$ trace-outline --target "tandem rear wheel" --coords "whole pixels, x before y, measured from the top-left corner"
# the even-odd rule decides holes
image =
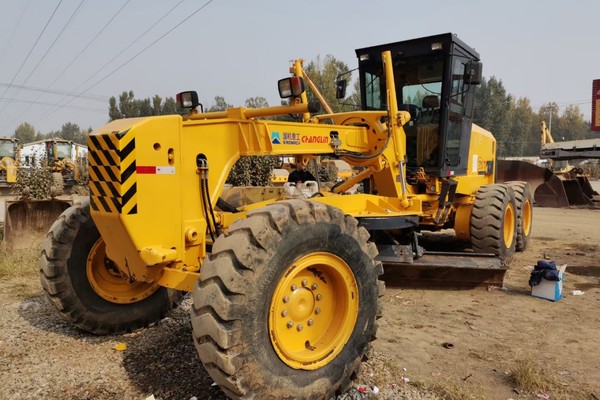
[[[472,208],[470,222],[470,240],[474,251],[482,253],[491,253],[499,257],[502,262],[507,263],[512,259],[516,248],[517,238],[517,217],[518,210],[514,190],[509,184],[490,184],[479,188]]]

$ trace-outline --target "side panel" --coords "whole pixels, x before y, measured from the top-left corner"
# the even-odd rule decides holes
[[[495,179],[496,141],[492,134],[488,131],[474,124],[473,123],[470,141],[466,176],[455,178],[458,182],[457,193],[468,195],[475,195],[480,186],[494,183]]]
[[[89,167],[92,216],[107,246],[108,256],[118,264],[122,271],[128,271],[137,280],[155,280],[161,270],[145,266],[182,259],[183,255],[181,220],[182,205],[181,198],[181,174],[177,173],[181,166],[180,156],[173,149],[181,149],[179,134],[181,119],[178,115],[147,119],[137,119],[116,121],[91,134],[88,143],[90,148]]]

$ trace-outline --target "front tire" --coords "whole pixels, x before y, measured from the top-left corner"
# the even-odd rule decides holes
[[[327,398],[346,389],[358,369],[377,328],[375,321],[379,315],[378,298],[383,295],[384,285],[377,278],[383,272],[381,263],[374,261],[377,251],[366,230],[358,227],[356,219],[345,215],[338,209],[313,201],[292,200],[279,202],[249,213],[248,217],[233,224],[227,235],[219,237],[213,246],[213,252],[201,266],[201,278],[194,292],[194,304],[191,317],[196,347],[206,370],[230,398],[287,399]]]
[[[66,209],[50,229],[44,242],[40,260],[41,284],[51,301],[63,316],[80,329],[95,334],[118,334],[135,331],[158,321],[178,305],[182,298],[183,293],[143,282],[130,282],[119,274],[118,270],[106,256],[104,243],[90,215],[88,200]]]

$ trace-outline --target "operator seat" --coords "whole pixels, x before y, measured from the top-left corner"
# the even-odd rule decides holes
[[[439,98],[435,95],[429,95],[424,97],[422,101],[421,120],[418,131],[417,140],[417,161],[419,166],[428,167],[436,166],[438,162],[439,141]]]
[[[424,123],[433,123],[437,124],[439,121],[439,98],[435,95],[429,95],[424,97],[422,101],[421,122]]]

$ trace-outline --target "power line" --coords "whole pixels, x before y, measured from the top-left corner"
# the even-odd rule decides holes
[[[36,101],[15,99],[11,100],[4,99],[0,99],[0,104],[1,102],[20,103],[29,104],[44,105],[48,105],[52,106],[56,104],[52,103]],[[96,111],[106,113],[106,107],[101,108],[97,107],[91,107],[72,105],[66,105],[65,107],[76,109],[92,111]]]
[[[38,62],[34,68],[27,77],[22,83],[22,85],[25,85],[34,72],[35,72],[41,63],[45,58],[49,52],[57,42],[68,26],[71,22],[74,17],[80,9],[86,2],[88,0],[82,0],[78,6],[72,14],[59,33]]]
[[[22,69],[25,64],[31,55],[31,54],[34,49],[50,23],[61,4],[63,0],[60,0],[50,17],[46,23],[43,29],[36,40],[34,44],[29,51],[27,56],[21,65],[11,81],[5,90],[0,98],[4,98],[4,96],[8,90],[12,85]],[[7,103],[0,111],[0,115],[6,107]]]
[[[84,47],[71,61],[47,88],[50,88],[73,64],[89,47],[106,29],[112,22],[121,12],[127,5],[131,0],[127,0],[108,21],[95,35]],[[26,110],[20,114],[7,125],[9,125],[17,118],[19,118],[22,114],[28,110]],[[41,118],[43,118],[48,115],[54,111],[54,109],[52,109]]]
[[[28,7],[30,0],[28,0],[25,4],[25,5],[18,19],[14,29],[13,30],[10,38],[5,47],[1,56],[0,57],[0,64],[4,59],[4,55],[5,57],[6,52],[11,45],[19,26],[20,26],[21,21],[25,12]]]
[[[71,15],[59,33],[55,38],[51,44],[35,66],[26,78],[22,83],[22,85],[25,85],[36,70],[43,61],[62,35],[74,17],[83,5],[87,0],[82,0],[79,5]],[[21,91],[20,87],[12,96],[9,101],[14,99],[16,95]],[[14,120],[19,118],[26,110],[20,114],[8,124],[11,124]],[[35,100],[39,99],[39,94],[38,96]]]
[[[169,34],[191,18],[196,14],[207,6],[215,0],[209,0],[201,6],[192,13],[162,35],[126,61],[110,72],[102,78],[75,96],[68,96],[72,98],[67,102],[62,101],[57,103],[56,107],[45,114],[36,121],[36,122],[45,118],[51,113],[69,104],[80,96],[99,84],[115,73],[130,62],[139,56],[151,47],[157,43]]]
[[[77,94],[76,92],[70,91],[42,88],[20,85],[13,84],[12,87],[14,88],[18,88],[21,90],[37,92],[67,96]],[[100,102],[104,102],[108,101],[108,97],[100,95],[89,94],[87,95],[81,95],[80,97],[88,100],[92,100]],[[1,83],[0,81],[0,86],[8,86],[8,83]],[[0,99],[0,101],[7,101],[4,99]],[[54,105],[56,104],[48,103]]]
[[[127,0],[123,5],[96,34],[84,47],[71,61],[63,70],[53,81],[48,87],[48,88],[52,86],[73,64],[89,47],[104,31],[113,21],[121,12],[127,5],[131,0]]]
[[[547,107],[550,105],[554,104],[557,106],[579,105],[586,104],[590,104],[592,103],[591,99],[582,99],[580,100],[575,100],[558,103],[552,101],[545,103],[541,105],[532,105],[531,107],[532,109],[537,108]]]
[[[48,113],[43,115],[40,119],[44,119],[47,115],[60,107],[56,108],[58,106],[62,103],[65,98],[69,97],[82,98],[86,97],[84,93],[76,94],[76,91],[93,78],[101,71],[127,50],[149,32],[153,28],[157,25],[173,11],[181,5],[185,0],[181,0],[181,1],[171,8],[168,12],[164,14],[149,27],[141,34],[107,62],[102,66],[88,78],[77,86],[72,92],[66,93],[64,97],[56,104],[54,104],[55,108],[51,109]],[[58,77],[49,85],[50,88],[58,78]]]
[[[185,0],[182,0],[172,8],[155,22],[127,46],[123,49],[116,55],[102,66],[93,74],[87,79],[74,89],[73,92],[75,92],[86,83],[90,81],[93,78],[101,71],[127,50],[140,39],[144,36],[153,28],[165,18],[173,11],[181,5]]]
[[[208,0],[205,4],[200,7],[195,11],[157,39],[151,43],[135,55],[115,69],[98,81],[92,85],[82,92],[82,94],[86,92],[100,83],[119,70],[124,66],[136,58],[165,37],[196,14],[207,6],[215,0]]]

